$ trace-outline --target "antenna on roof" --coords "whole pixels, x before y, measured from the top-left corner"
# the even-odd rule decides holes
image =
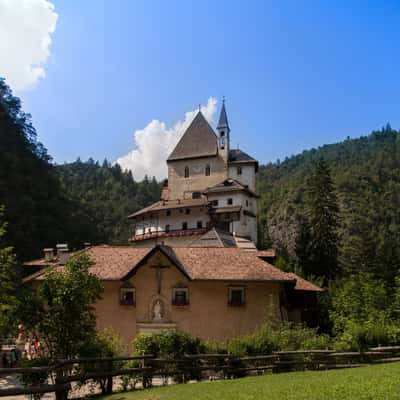
[[[198,107],[198,111],[201,112],[201,104],[199,104]]]

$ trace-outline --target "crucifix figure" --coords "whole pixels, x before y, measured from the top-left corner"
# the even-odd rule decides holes
[[[157,289],[157,291],[158,295],[159,294],[161,293],[162,283],[162,269],[167,268],[167,266],[163,266],[159,264],[156,265],[151,267],[156,270]]]

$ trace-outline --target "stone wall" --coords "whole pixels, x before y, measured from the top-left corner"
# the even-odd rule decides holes
[[[202,192],[207,188],[215,185],[228,178],[227,166],[223,159],[219,156],[211,157],[173,161],[168,162],[168,176],[169,198],[172,199],[178,199],[191,198],[194,191]],[[207,163],[210,167],[210,176],[205,176],[205,170]],[[189,177],[185,179],[185,167],[189,167]]]

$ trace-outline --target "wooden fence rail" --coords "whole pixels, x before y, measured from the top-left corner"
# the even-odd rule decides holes
[[[332,350],[282,351],[270,354],[240,357],[229,354],[208,354],[186,355],[179,359],[157,358],[151,355],[128,357],[96,358],[88,358],[60,360],[53,365],[43,367],[21,368],[6,368],[0,369],[0,376],[11,375],[34,377],[38,375],[48,377],[43,381],[24,387],[0,388],[0,397],[54,392],[58,400],[66,400],[72,382],[85,383],[89,381],[100,382],[103,393],[111,393],[113,377],[122,376],[142,381],[143,388],[151,385],[153,377],[162,377],[165,381],[167,377],[172,377],[179,382],[186,382],[191,379],[199,380],[215,376],[225,378],[233,378],[255,373],[276,372],[311,369],[316,370],[322,370],[342,368],[352,368],[370,364],[400,361],[400,346],[374,348],[364,352],[336,352]]]

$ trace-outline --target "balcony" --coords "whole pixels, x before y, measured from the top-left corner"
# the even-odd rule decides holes
[[[179,237],[199,235],[206,233],[207,229],[205,228],[198,229],[197,227],[192,229],[188,229],[184,230],[180,229],[179,230],[159,231],[149,232],[138,235],[132,236],[129,240],[130,242],[134,242],[158,238],[175,237]]]

